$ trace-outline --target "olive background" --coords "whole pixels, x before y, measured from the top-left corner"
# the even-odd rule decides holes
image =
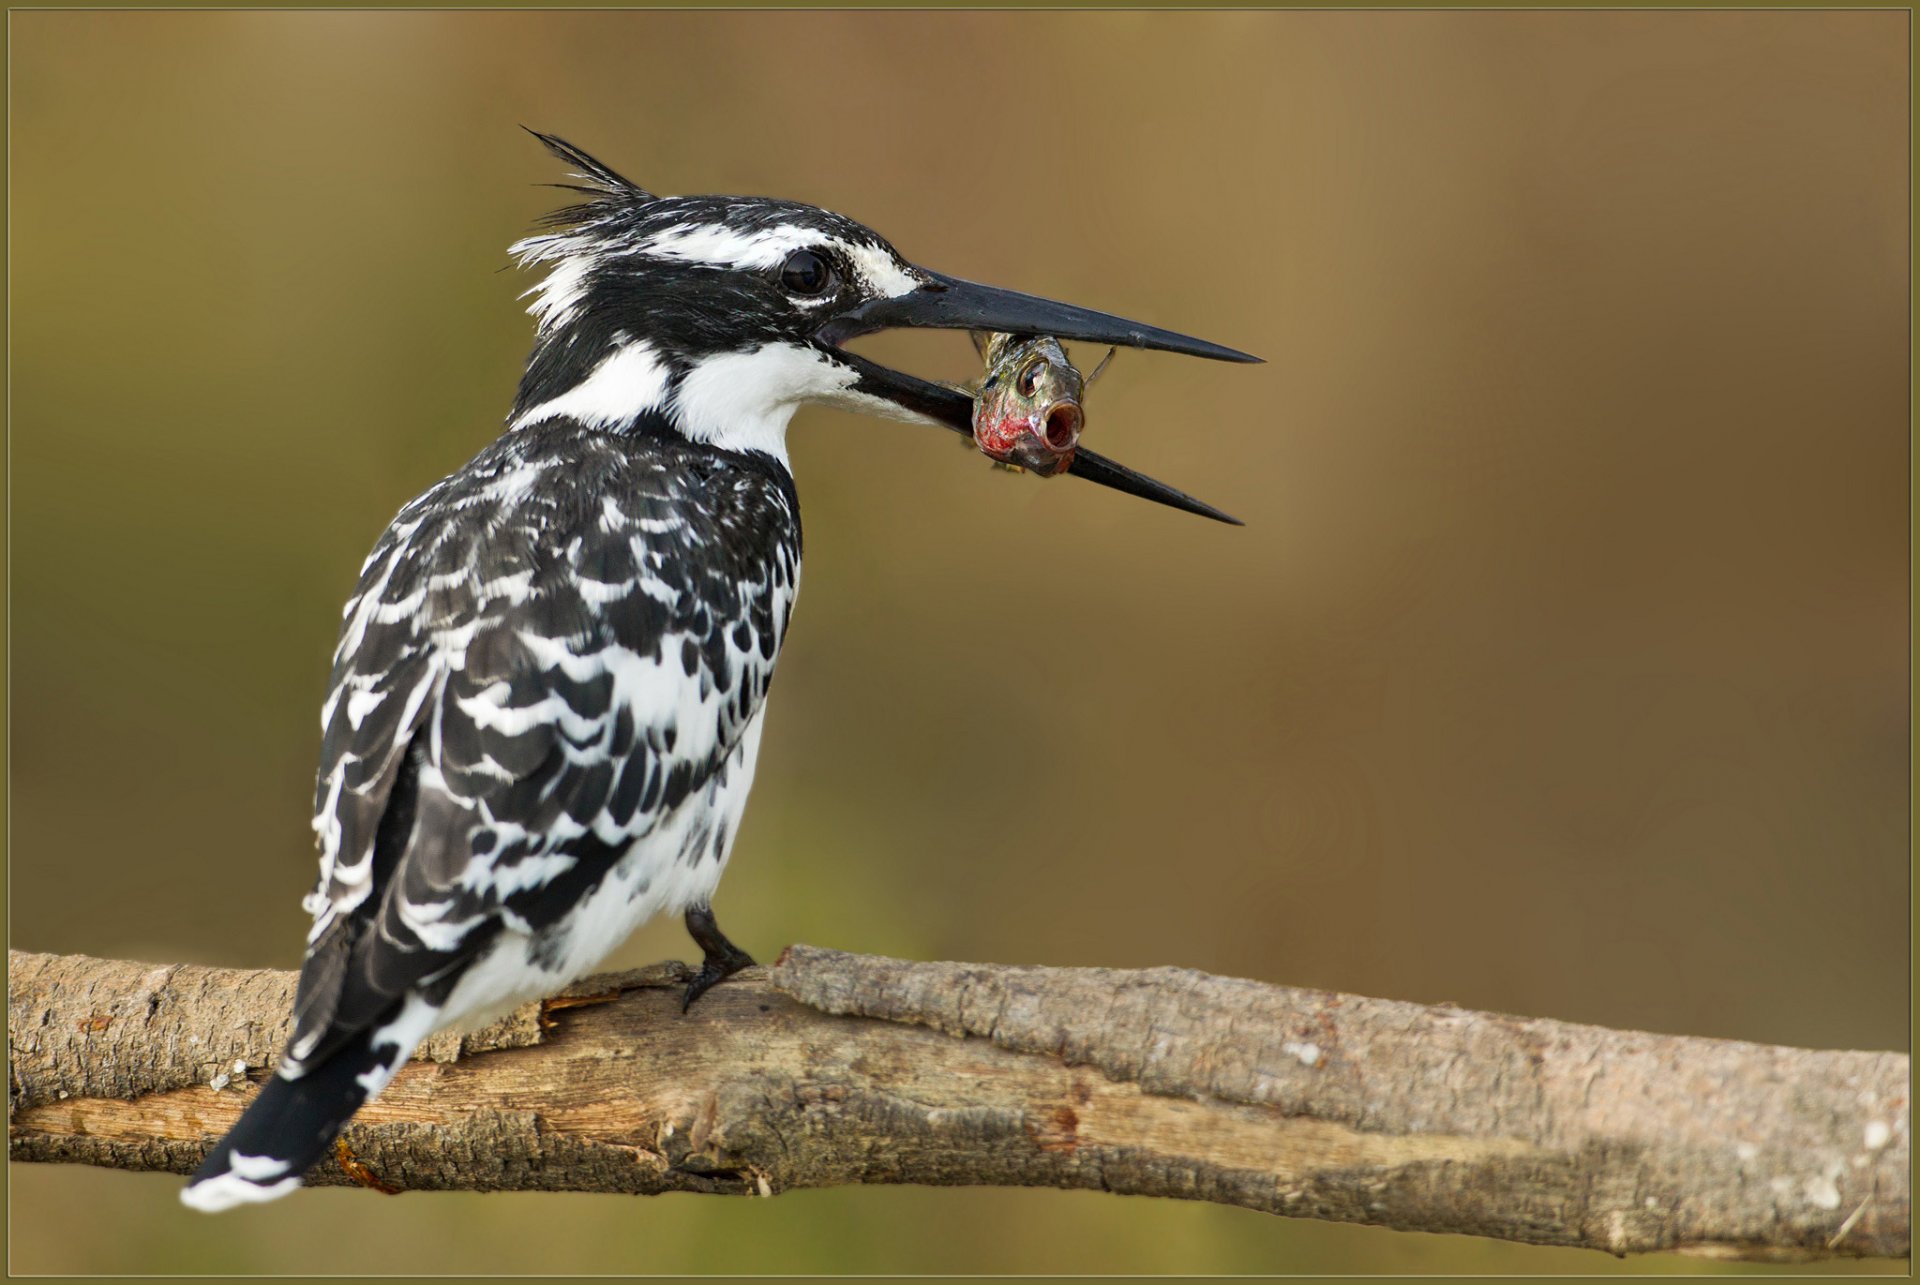
[[[561,170],[518,126],[557,131],[657,191],[780,194],[861,218],[928,267],[1138,317],[1262,354],[1256,368],[1124,352],[1090,394],[1088,444],[1244,517],[1234,530],[1082,484],[997,473],[948,433],[803,409],[790,436],[807,529],[805,588],[773,695],[757,790],[716,908],[729,933],[765,960],[791,941],[924,958],[1197,969],[1317,987],[1619,1026],[1825,1047],[1908,1047],[1908,15],[1890,12],[333,13],[32,11],[11,14],[11,941],[19,949],[291,968],[303,942],[318,709],[341,604],[384,522],[499,432],[531,331],[504,248],[555,202]],[[773,1200],[314,1192],[212,1221],[179,1208],[172,1177],[13,1166],[9,1262],[15,1272],[1675,1271],[1728,1269],[1277,1219],[1244,1211],[1082,1192],[888,1189],[795,1192]],[[863,352],[936,378],[977,369],[963,335],[864,340]],[[614,964],[690,954],[678,924],[655,923]]]

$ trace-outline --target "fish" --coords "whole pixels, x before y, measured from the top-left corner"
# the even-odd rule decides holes
[[[974,395],[973,439],[979,450],[998,463],[1050,477],[1066,471],[1071,465],[1086,419],[1082,398],[1089,382],[1071,362],[1057,337],[974,332],[973,339],[985,363],[985,373]]]

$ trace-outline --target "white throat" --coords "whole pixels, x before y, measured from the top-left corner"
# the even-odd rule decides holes
[[[764,452],[787,466],[786,428],[803,402],[841,402],[857,377],[856,372],[813,347],[775,342],[747,352],[723,354],[701,360],[681,379],[670,409],[678,426],[690,439],[728,450]]]
[[[675,387],[651,343],[636,341],[625,344],[601,360],[579,384],[515,417],[509,428],[517,430],[553,418],[568,418],[595,427],[625,429],[649,412],[666,412],[688,439],[726,450],[763,452],[790,469],[786,440],[787,428],[800,405],[811,402],[894,419],[926,422],[887,399],[851,391],[858,373],[816,347],[776,342],[749,351],[711,356],[692,365]]]

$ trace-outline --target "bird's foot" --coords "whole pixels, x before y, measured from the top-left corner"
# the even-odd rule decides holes
[[[682,1008],[683,1014],[689,1010],[693,1002],[712,987],[742,969],[753,966],[755,962],[751,957],[743,952],[736,951],[732,957],[717,961],[710,957],[686,987]]]
[[[699,907],[686,912],[686,925],[690,934],[704,952],[703,965],[687,985],[683,998],[682,1014],[689,1010],[693,1002],[713,986],[745,968],[754,966],[755,962],[751,956],[732,943],[720,930],[709,907]]]

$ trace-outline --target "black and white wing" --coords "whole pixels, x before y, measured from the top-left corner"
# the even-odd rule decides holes
[[[725,532],[754,528],[734,506],[769,502],[767,487],[701,482],[620,459],[628,486],[545,475],[538,463],[504,461],[490,468],[457,476],[403,512],[368,562],[346,616],[327,706],[315,819],[322,850],[320,883],[308,904],[315,917],[288,1056],[296,1066],[315,1063],[418,986],[442,999],[462,968],[501,930],[537,935],[573,911],[625,853],[676,814],[693,791],[714,788],[764,699],[797,574],[797,543],[766,558],[727,555]],[[723,860],[728,837],[724,816],[691,826],[664,860]],[[580,493],[601,495],[592,514],[570,511]]]
[[[306,904],[315,917],[296,997],[295,1030],[281,1065],[192,1179],[182,1199],[203,1210],[274,1198],[296,1183],[427,1033],[480,1010],[553,990],[587,969],[654,909],[702,902],[718,878],[749,785],[760,711],[798,581],[800,529],[790,479],[744,460],[729,466],[561,426],[513,434],[403,510],[368,558],[346,612],[325,708],[315,824],[321,847],[320,881]]]

